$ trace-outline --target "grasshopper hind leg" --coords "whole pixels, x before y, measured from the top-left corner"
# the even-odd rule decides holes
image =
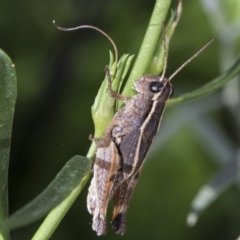
[[[128,180],[121,184],[117,190],[114,196],[114,209],[112,221],[112,226],[115,232],[115,233],[120,234],[124,234],[124,233],[126,229],[126,215],[128,206],[133,192],[136,186],[138,179],[140,175],[140,172],[139,172],[133,176]]]

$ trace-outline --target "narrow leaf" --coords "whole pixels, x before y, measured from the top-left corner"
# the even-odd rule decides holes
[[[239,168],[240,152],[236,154],[233,159],[229,160],[221,171],[215,175],[211,181],[200,189],[198,193],[192,202],[191,206],[191,210],[187,217],[187,224],[190,226],[194,226],[197,222],[200,215],[205,209],[221,195],[223,191],[227,189],[227,187],[231,185],[235,181],[237,180],[237,176],[239,175]]]
[[[23,226],[27,224],[31,223],[39,219],[45,215],[51,210],[58,205],[72,192],[74,188],[79,185],[83,178],[90,172],[91,162],[88,158],[80,156],[75,156],[69,160],[56,177],[43,192],[39,195],[31,202],[21,209],[16,212],[8,219],[2,222],[0,229],[10,228],[10,229]]]
[[[14,65],[13,65],[11,60],[0,48],[0,190],[1,188],[0,195],[0,222],[1,222],[8,217],[8,169],[10,148],[11,140],[12,124],[14,115],[16,98],[17,96],[17,83]],[[3,240],[8,238],[8,233],[3,231],[2,236]]]
[[[176,98],[171,99],[167,101],[168,106],[171,105],[183,102],[195,100],[206,96],[218,90],[226,83],[232,79],[237,75],[240,73],[240,53],[238,57],[232,66],[225,72],[221,75],[198,89],[186,94],[184,94]]]

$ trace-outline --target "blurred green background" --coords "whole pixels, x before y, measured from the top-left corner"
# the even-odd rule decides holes
[[[16,67],[18,82],[18,96],[13,129],[11,154],[9,188],[10,214],[26,204],[42,191],[55,176],[68,159],[76,155],[85,155],[90,145],[88,137],[94,130],[91,115],[91,107],[98,89],[104,77],[104,67],[108,64],[110,44],[102,35],[88,28],[73,32],[60,32],[52,25],[52,20],[56,20],[57,24],[64,27],[73,27],[84,24],[94,25],[104,30],[116,41],[120,56],[124,53],[137,54],[149,20],[155,1],[143,0],[114,0],[77,0],[60,1],[54,0],[42,1],[38,0],[26,1],[3,0],[0,9],[1,21],[0,25],[1,33],[0,46],[12,59]],[[190,239],[199,240],[205,239],[228,240],[236,239],[240,232],[240,192],[238,186],[232,186],[202,215],[197,225],[190,229],[186,224],[186,217],[189,211],[191,202],[201,186],[205,184],[219,171],[221,163],[218,156],[229,157],[231,146],[234,152],[239,143],[239,123],[232,110],[227,103],[222,90],[213,96],[188,104],[183,104],[167,108],[162,123],[160,133],[147,160],[141,177],[130,204],[127,219],[127,232],[120,239],[155,239],[186,240]],[[224,47],[214,24],[202,1],[183,1],[183,14],[170,45],[167,74],[168,76],[213,37],[217,40],[173,79],[175,95],[191,91],[208,82],[233,63],[234,58],[224,63],[223,51],[228,52],[228,44]],[[91,218],[86,209],[87,186],[50,239],[64,240],[69,239],[98,239],[91,227]],[[240,8],[234,5],[234,0],[227,1],[233,8],[224,6],[225,1],[218,1],[221,6],[214,11],[227,22],[238,20],[238,26],[240,31]],[[30,239],[42,221],[12,232],[12,239]],[[201,133],[204,128],[212,138],[211,143],[216,143],[216,149],[212,148]],[[108,234],[101,239],[116,239],[120,237],[115,235],[109,226]],[[240,47],[238,36],[232,50],[235,57]],[[228,32],[222,41],[228,43],[232,35]],[[176,9],[177,1],[172,1],[172,8]],[[229,144],[229,148],[224,144],[226,140]],[[212,126],[217,127],[213,132]]]

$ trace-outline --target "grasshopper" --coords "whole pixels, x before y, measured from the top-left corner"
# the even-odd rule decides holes
[[[165,76],[167,61],[165,33],[163,28],[164,58],[164,66],[161,76],[149,75],[143,76],[133,84],[137,94],[132,97],[124,96],[112,90],[112,79],[108,68],[105,69],[107,74],[109,95],[116,100],[125,102],[125,106],[116,113],[101,139],[89,138],[96,142],[97,148],[93,170],[93,177],[88,191],[87,202],[87,206],[89,213],[93,215],[92,229],[99,235],[104,235],[106,232],[106,215],[109,201],[114,197],[114,207],[112,221],[113,228],[116,233],[121,234],[125,233],[126,223],[126,214],[130,199],[138,181],[143,165],[153,141],[159,129],[161,121],[165,109],[166,101],[173,95],[173,88],[170,80],[183,68],[208,46],[212,43],[213,39],[205,45],[195,54],[183,64],[167,79]],[[116,46],[111,38],[106,33],[94,26],[85,25],[74,28],[63,28],[56,25],[54,20],[54,24],[59,30],[70,31],[82,28],[91,28],[100,32],[110,40],[115,50],[116,61],[117,63],[117,51]]]
[[[113,219],[113,227],[117,233],[123,233],[125,229],[125,214],[130,197],[138,179],[143,162],[159,127],[160,122],[165,106],[166,101],[173,92],[171,84],[167,79],[162,79],[158,76],[145,76],[139,79],[135,84],[135,88],[139,93],[131,98],[123,96],[113,91],[111,87],[111,77],[107,68],[106,70],[108,78],[110,95],[118,100],[124,100],[126,105],[116,113],[112,121],[100,141],[96,142],[97,146],[96,158],[94,165],[94,175],[89,190],[88,201],[88,210],[93,216],[93,228],[99,236],[105,233],[106,225],[106,211],[108,203],[113,195],[115,200]]]
[[[112,220],[112,225],[115,232],[122,235],[125,231],[126,225],[126,214],[130,199],[139,178],[146,156],[159,129],[161,121],[165,109],[166,101],[173,95],[173,88],[170,81],[179,71],[208,46],[213,41],[210,41],[180,67],[168,78],[165,77],[166,65],[166,53],[163,72],[161,76],[150,75],[146,75],[142,77],[133,84],[137,94],[132,97],[127,97],[113,91],[111,85],[112,79],[107,67],[106,72],[108,79],[108,86],[110,96],[117,100],[125,102],[125,106],[118,111],[115,115],[102,138],[97,144],[97,150],[94,168],[94,176],[89,190],[88,201],[88,205],[93,196],[95,197],[100,188],[104,194],[99,195],[98,202],[95,206],[95,213],[91,212],[93,215],[93,228],[99,236],[106,233],[106,212],[108,203],[114,195],[114,208]],[[111,167],[104,166],[104,163],[110,164]],[[100,172],[104,172],[103,176]],[[95,191],[93,194],[92,188]]]

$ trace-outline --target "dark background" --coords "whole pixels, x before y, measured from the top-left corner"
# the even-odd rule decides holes
[[[56,30],[52,23],[53,18],[62,27],[73,27],[84,24],[94,25],[104,30],[115,40],[120,56],[124,53],[137,54],[149,20],[155,1],[143,0],[114,0],[77,0],[62,1],[52,0],[45,1],[35,0],[21,1],[5,0],[1,5],[0,14],[1,18],[0,29],[1,33],[0,46],[12,59],[16,67],[18,82],[18,96],[12,138],[9,187],[10,213],[22,207],[40,193],[56,175],[68,159],[76,155],[85,155],[90,145],[88,137],[94,130],[91,115],[91,108],[98,89],[104,77],[104,68],[109,58],[108,50],[112,48],[109,42],[100,34],[90,29],[85,29],[72,32],[63,32]],[[169,137],[161,140],[161,145],[154,147],[155,151],[148,158],[128,210],[127,233],[120,239],[192,239],[197,240],[208,239],[225,240],[236,239],[240,231],[240,192],[236,186],[229,188],[202,216],[195,228],[189,228],[186,224],[186,218],[192,200],[201,186],[220,170],[213,157],[202,145],[194,128],[197,118],[190,119],[170,136],[168,132],[183,118],[180,109],[186,105],[182,104],[167,109],[165,114],[160,132],[166,133]],[[198,1],[184,1],[182,17],[171,42],[168,62],[167,77],[207,42],[215,36],[207,17]],[[192,91],[220,74],[219,59],[219,44],[217,38],[214,43],[174,78],[173,83],[176,94]],[[86,187],[55,232],[51,239],[98,239],[91,228],[91,218],[86,209]],[[221,107],[198,117],[205,118],[211,116],[214,121],[229,138],[234,145],[238,145],[238,137],[235,131],[234,121],[228,109],[220,104]],[[12,239],[30,239],[41,223],[41,220],[34,224],[12,232]],[[187,109],[197,109],[197,105],[206,106],[217,104],[217,100],[208,97],[197,101]],[[109,226],[108,234],[101,239],[116,239],[120,237],[115,235]],[[172,8],[176,8],[177,1],[173,1]],[[183,116],[188,120],[188,114]]]

